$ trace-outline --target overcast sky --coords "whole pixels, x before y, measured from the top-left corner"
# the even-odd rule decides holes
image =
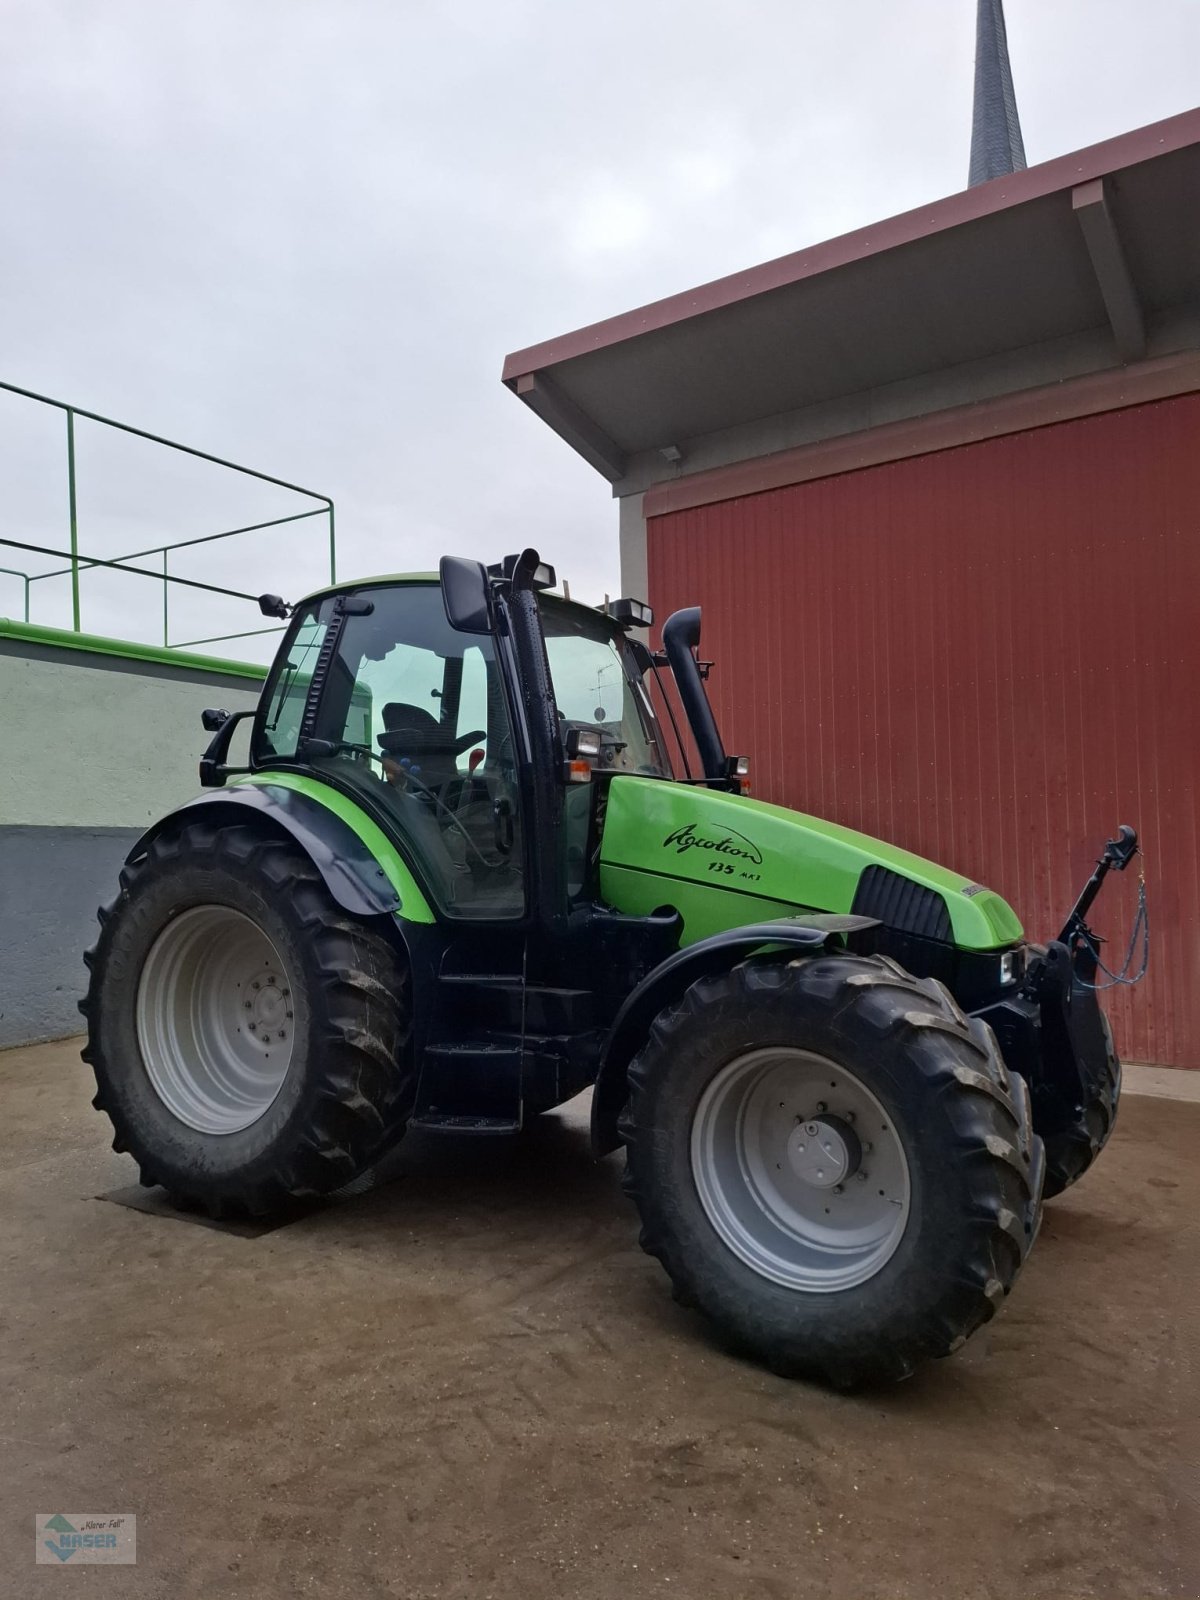
[[[586,599],[617,587],[616,512],[606,484],[498,383],[506,352],[963,188],[969,143],[975,0],[617,0],[604,5],[551,0],[0,0],[1,377],[308,485],[335,498],[343,574],[431,567],[445,551],[491,558],[532,541]],[[1031,164],[1188,108],[1200,98],[1199,0],[1007,0],[1009,42],[1027,153]],[[215,471],[172,474],[143,447],[109,445],[80,424],[80,547],[104,555],[295,509],[284,497],[218,485]],[[0,400],[0,533],[58,544],[66,539],[61,417]],[[232,586],[297,593],[321,580],[320,535],[306,523],[235,564],[226,545],[179,568]],[[153,636],[159,599],[136,581],[121,593],[91,577],[84,587],[84,627]],[[253,626],[256,616],[180,604],[177,618],[198,628]],[[36,590],[34,620],[66,621],[66,587]],[[0,576],[0,613],[17,614],[18,589]]]

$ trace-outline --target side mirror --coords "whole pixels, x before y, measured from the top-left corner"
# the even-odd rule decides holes
[[[484,634],[492,631],[489,578],[482,563],[465,558],[443,556],[440,562],[440,580],[446,617],[452,627],[460,632]]]

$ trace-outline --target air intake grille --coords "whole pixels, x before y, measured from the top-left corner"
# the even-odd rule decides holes
[[[896,930],[949,943],[953,938],[948,906],[940,894],[885,867],[876,865],[866,868],[859,879],[852,907],[852,913],[874,917],[887,926]]]

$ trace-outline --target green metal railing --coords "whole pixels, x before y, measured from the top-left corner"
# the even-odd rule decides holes
[[[162,641],[164,648],[185,649],[283,631],[277,625],[187,640],[170,640],[170,592],[173,585],[255,602],[257,597],[236,589],[182,577],[168,570],[171,552],[317,518],[327,520],[329,582],[337,582],[335,506],[328,496],[223,458],[8,383],[0,382],[0,390],[61,411],[65,415],[69,530],[69,547],[65,550],[0,536],[0,545],[63,561],[68,564],[40,573],[0,565],[0,572],[23,581],[24,622],[30,623],[31,587],[35,583],[68,575],[71,581],[72,632],[82,633],[79,574],[93,568],[111,569],[158,580],[162,585]],[[193,538],[168,541],[109,559],[80,553],[76,468],[75,431],[76,417],[103,426],[318,502],[312,509]],[[161,558],[161,570],[128,564],[146,558]]]
[[[22,580],[24,586],[23,593],[23,619],[27,624],[30,620],[30,587],[31,579],[30,575],[21,569],[17,569],[4,566],[0,566],[0,574],[11,576]]]

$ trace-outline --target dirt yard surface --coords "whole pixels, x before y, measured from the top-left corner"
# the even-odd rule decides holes
[[[1196,1450],[1200,1105],[1127,1095],[1116,1137],[1097,1170],[1048,1210],[1041,1240],[1002,1315],[960,1353],[895,1389],[850,1399],[779,1379],[723,1352],[695,1315],[675,1307],[660,1267],[640,1253],[616,1158],[591,1164],[581,1115],[546,1118],[514,1143],[412,1138],[395,1183],[252,1239],[96,1200],[135,1178],[132,1163],[109,1152],[107,1123],[89,1108],[90,1078],[67,1043],[0,1055],[0,1594],[9,1600],[64,1594],[159,1600],[205,1597],[445,1600],[836,1597],[840,1600],[1141,1600],[1200,1593]],[[136,1512],[136,1567],[33,1568],[35,1511]]]

